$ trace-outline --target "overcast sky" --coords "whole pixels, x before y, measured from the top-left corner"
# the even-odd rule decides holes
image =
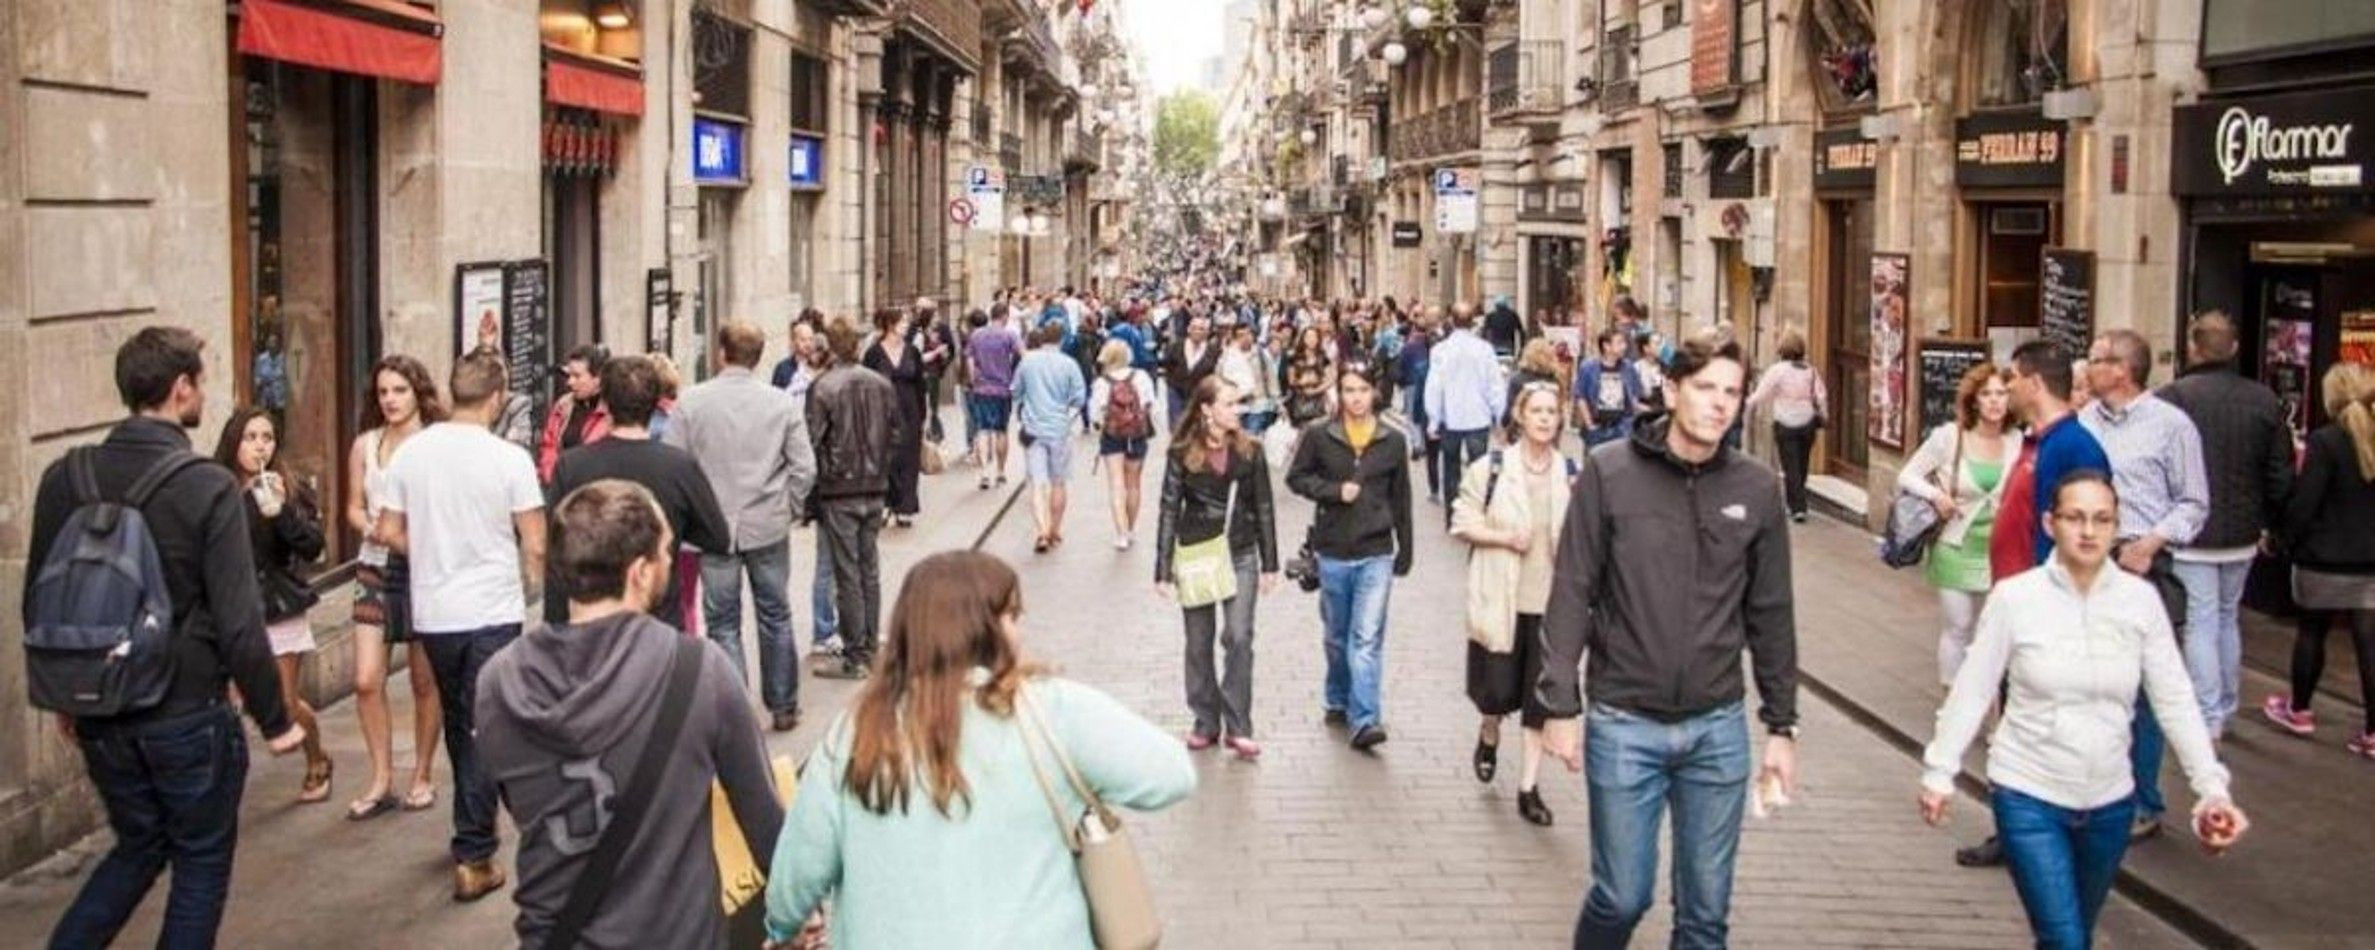
[[[1224,0],[1124,0],[1125,31],[1145,68],[1149,83],[1157,95],[1203,84],[1206,60],[1220,54],[1223,41],[1222,27]]]

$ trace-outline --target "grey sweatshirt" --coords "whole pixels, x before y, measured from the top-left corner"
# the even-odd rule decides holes
[[[515,925],[522,947],[539,947],[598,842],[655,723],[673,650],[682,634],[643,614],[623,614],[582,625],[533,629],[488,661],[477,684],[477,748],[520,832],[515,898],[521,912]],[[721,947],[726,939],[709,812],[711,780],[722,782],[736,819],[764,871],[784,817],[771,784],[759,727],[733,667],[720,650],[710,646],[684,721],[637,836],[625,852],[609,893],[584,931],[581,944],[591,947]]]

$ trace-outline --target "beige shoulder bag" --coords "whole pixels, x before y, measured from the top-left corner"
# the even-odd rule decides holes
[[[1027,687],[1016,692],[1016,709],[1028,761],[1068,847],[1075,857],[1096,945],[1101,950],[1151,950],[1159,945],[1161,932],[1149,885],[1133,843],[1115,812],[1108,808],[1084,780],[1032,702]],[[1073,789],[1088,807],[1075,821],[1061,803],[1031,746],[1034,734],[1062,769]]]

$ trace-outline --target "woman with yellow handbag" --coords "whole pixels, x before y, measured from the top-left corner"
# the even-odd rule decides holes
[[[1217,374],[1201,380],[1188,402],[1170,445],[1159,509],[1155,577],[1158,594],[1180,602],[1186,623],[1186,697],[1195,721],[1185,741],[1189,749],[1200,751],[1224,742],[1240,759],[1252,760],[1261,754],[1250,718],[1256,596],[1275,589],[1280,570],[1269,470],[1260,444],[1239,425],[1244,394]],[[1214,641],[1217,624],[1226,655],[1216,679]]]
[[[1556,380],[1525,383],[1511,402],[1516,445],[1492,450],[1465,471],[1452,517],[1452,535],[1472,545],[1467,587],[1467,693],[1483,718],[1472,762],[1478,780],[1490,783],[1496,774],[1502,722],[1511,713],[1520,715],[1523,747],[1517,801],[1519,813],[1531,823],[1548,827],[1554,820],[1536,788],[1543,752],[1539,739],[1546,713],[1533,701],[1533,683],[1542,666],[1538,639],[1551,588],[1553,562],[1578,464],[1560,452],[1563,398]]]

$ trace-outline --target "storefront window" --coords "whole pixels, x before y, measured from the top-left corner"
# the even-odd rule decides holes
[[[1997,0],[1979,7],[1973,32],[1973,104],[1980,108],[2016,106],[2039,102],[2045,92],[2064,86],[2067,74],[2067,13],[2064,0]]]

